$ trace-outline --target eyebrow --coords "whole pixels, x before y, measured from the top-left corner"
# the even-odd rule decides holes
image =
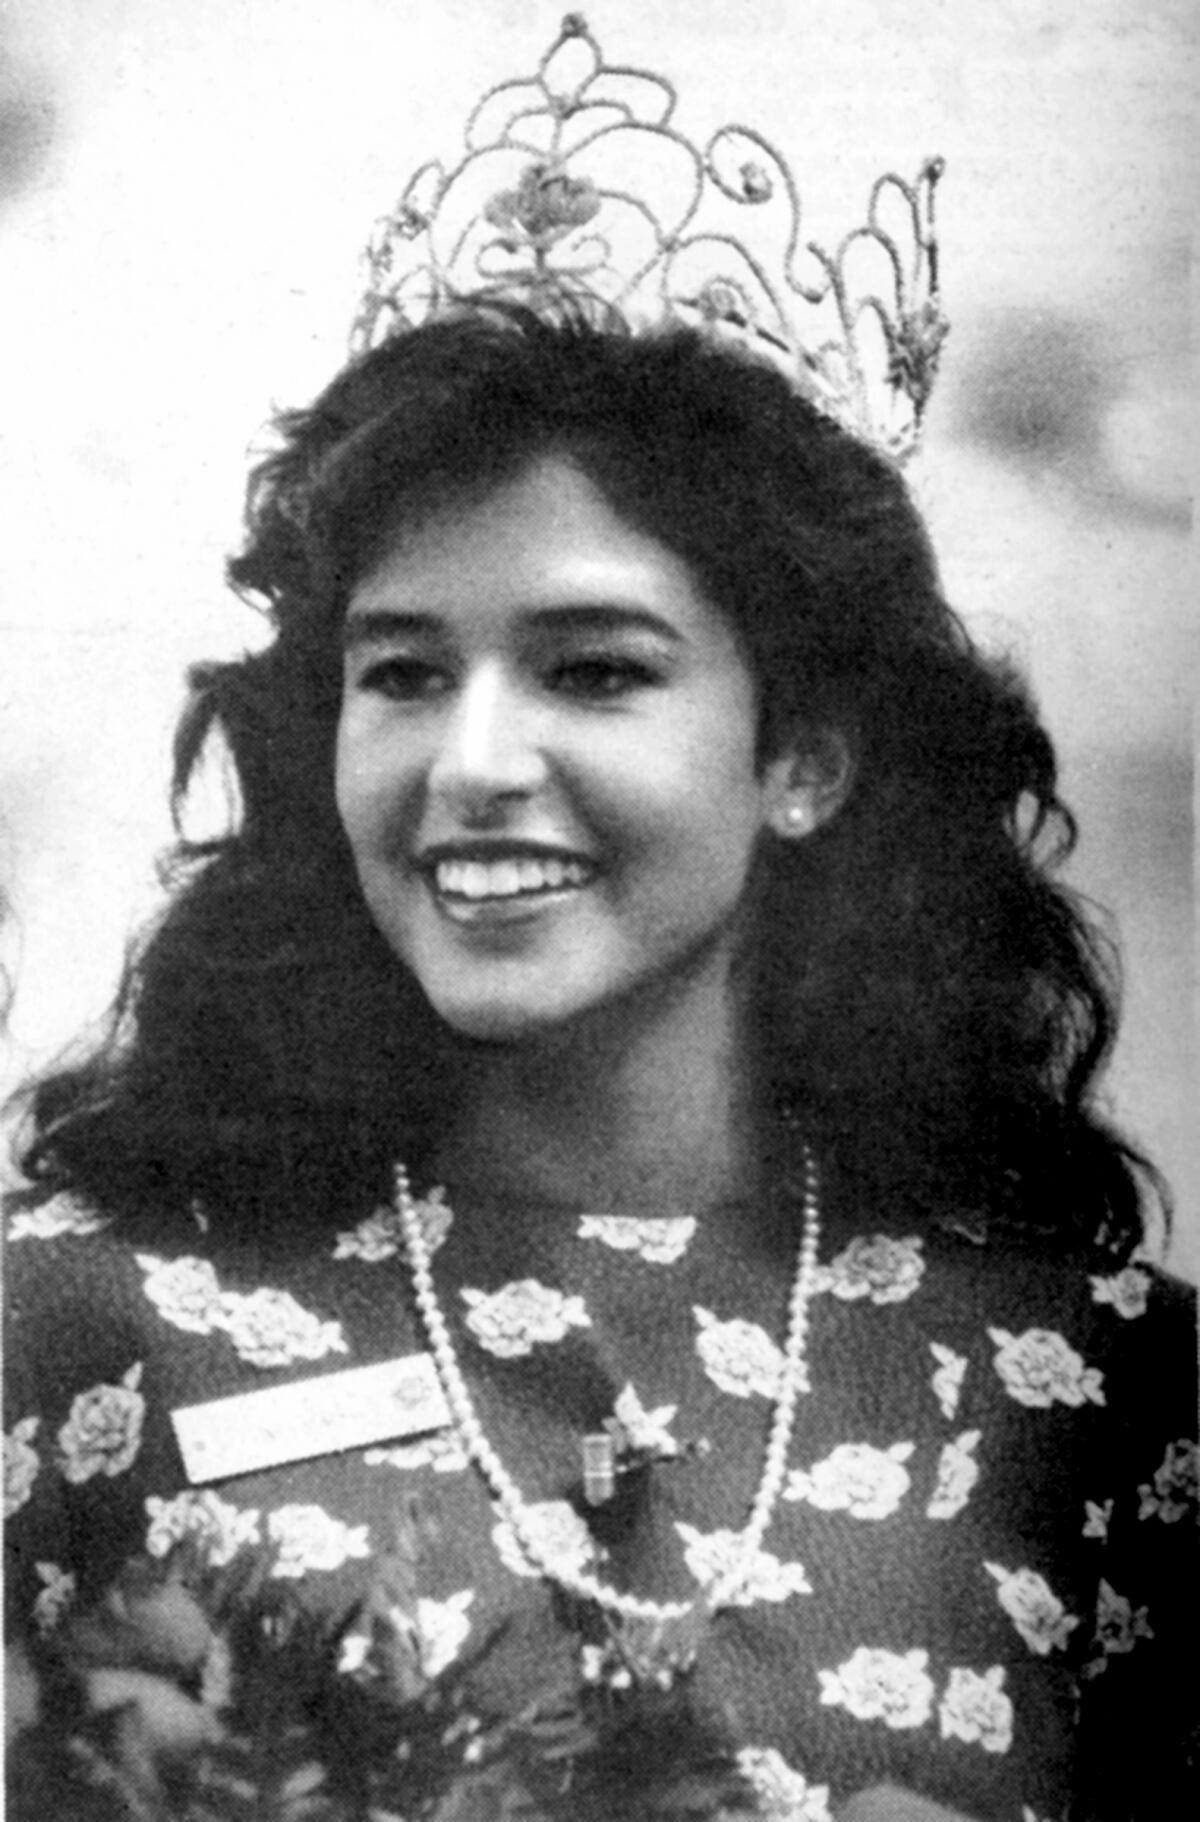
[[[342,637],[343,650],[350,651],[361,647],[437,631],[437,621],[433,616],[382,609],[372,609],[359,612],[348,612],[343,622]]]
[[[583,602],[531,609],[519,617],[534,630],[584,632],[644,631],[677,645],[684,642],[684,634],[669,621],[644,608],[615,603]],[[343,627],[343,648],[348,651],[408,638],[433,636],[444,632],[444,622],[435,614],[378,608],[347,612]]]

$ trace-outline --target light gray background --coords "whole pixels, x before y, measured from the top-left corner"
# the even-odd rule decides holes
[[[561,5],[518,0],[0,0],[2,531],[0,538],[0,878],[13,904],[4,962],[17,984],[3,1085],[47,1056],[106,1005],[129,924],[155,902],[151,857],[167,838],[163,780],[184,663],[257,640],[253,616],[222,592],[221,559],[237,538],[245,454],[274,403],[304,401],[340,361],[364,235],[423,157],[452,152],[466,107],[499,75],[527,73],[558,28]],[[955,325],[916,483],[936,534],[950,596],[987,640],[1016,651],[1031,668],[1085,835],[1071,878],[1118,920],[1126,961],[1126,1023],[1108,1092],[1119,1116],[1169,1171],[1182,1210],[1174,1259],[1194,1276],[1200,1268],[1192,927],[1191,697],[1194,650],[1187,439],[1195,403],[1188,352],[1190,240],[1198,171],[1192,100],[1200,23],[1192,0],[661,0],[594,0],[588,16],[611,59],[665,68],[679,83],[682,122],[700,136],[730,117],[755,124],[791,152],[814,236],[830,241],[859,219],[872,177],[889,165],[909,175],[928,151],[948,158],[940,209],[946,300]]]

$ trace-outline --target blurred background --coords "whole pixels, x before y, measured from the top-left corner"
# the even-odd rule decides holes
[[[533,0],[0,0],[0,490],[0,886],[11,902],[2,960],[14,987],[0,1093],[53,1054],[107,1006],[129,929],[156,904],[154,857],[169,838],[164,779],[186,663],[258,643],[257,618],[223,589],[222,559],[238,540],[244,467],[274,406],[309,399],[342,359],[366,233],[424,157],[453,153],[466,109],[499,76],[528,74],[558,29],[562,4]],[[887,166],[908,175],[934,150],[948,159],[939,205],[945,298],[954,325],[915,483],[934,531],[950,596],[985,642],[1019,656],[1061,745],[1065,790],[1084,828],[1070,876],[1121,935],[1126,1022],[1106,1091],[1115,1114],[1168,1172],[1180,1207],[1174,1263],[1200,1277],[1193,923],[1191,712],[1195,617],[1190,568],[1190,248],[1199,152],[1192,109],[1200,12],[1187,0],[655,0],[593,0],[587,15],[610,59],[666,69],[681,90],[680,123],[698,138],[730,118],[754,124],[789,151],[806,200],[805,232],[828,243],[860,220],[872,178]]]

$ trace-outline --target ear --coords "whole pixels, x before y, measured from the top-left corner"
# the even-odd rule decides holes
[[[801,729],[780,754],[767,763],[763,783],[764,825],[784,840],[795,841],[811,835],[833,817],[845,802],[854,780],[855,762],[850,742],[844,731],[833,726]]]

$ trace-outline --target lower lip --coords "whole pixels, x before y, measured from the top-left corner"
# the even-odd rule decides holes
[[[525,894],[502,898],[469,899],[444,895],[435,886],[431,888],[432,896],[440,912],[452,922],[467,927],[499,927],[528,922],[578,896],[586,888],[580,884],[545,890],[535,894]]]

